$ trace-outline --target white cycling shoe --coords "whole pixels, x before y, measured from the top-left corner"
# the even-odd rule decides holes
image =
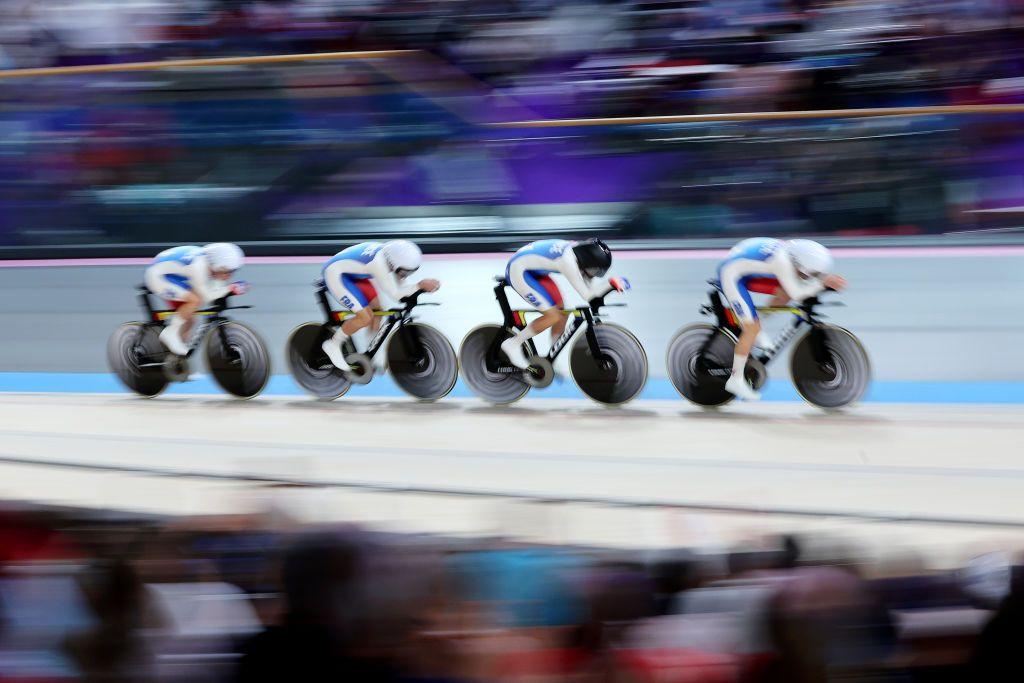
[[[351,367],[344,358],[344,353],[342,345],[332,339],[328,339],[322,343],[322,349],[334,366],[341,370],[346,372],[351,371]]]
[[[168,326],[161,331],[159,335],[159,339],[172,354],[180,356],[186,356],[189,352],[189,347],[182,340],[176,327]]]
[[[734,373],[725,384],[725,389],[737,397],[749,401],[756,401],[761,399],[760,393],[751,388],[743,376]]]
[[[510,338],[501,343],[501,349],[505,354],[513,365],[521,369],[525,370],[529,369],[530,365],[522,350],[522,345],[514,338]]]

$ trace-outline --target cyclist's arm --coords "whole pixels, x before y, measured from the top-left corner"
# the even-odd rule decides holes
[[[396,302],[405,297],[412,295],[417,289],[416,283],[402,284],[387,265],[382,253],[380,251],[369,264],[369,271],[375,285],[388,297]]]
[[[224,297],[230,294],[229,283],[215,280],[210,276],[206,259],[202,257],[196,257],[187,268],[189,280],[193,290],[205,305]]]
[[[559,270],[562,274],[585,301],[589,302],[596,297],[605,294],[609,288],[607,281],[601,277],[589,280],[582,274],[575,256],[571,250],[566,250],[559,260]]]
[[[818,280],[803,280],[797,273],[788,256],[777,252],[773,257],[774,265],[774,273],[783,289],[791,299],[800,302],[824,291],[824,285]]]

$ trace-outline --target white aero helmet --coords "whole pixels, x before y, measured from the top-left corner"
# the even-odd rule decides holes
[[[405,240],[393,240],[384,244],[382,251],[389,267],[394,272],[401,274],[402,270],[406,274],[419,270],[422,260],[422,253],[420,249],[415,243]]]
[[[787,249],[793,263],[798,272],[807,277],[816,279],[832,273],[834,260],[828,248],[815,241],[803,239],[795,239],[787,242]]]
[[[232,272],[237,270],[244,264],[244,254],[241,248],[232,243],[212,243],[206,245],[201,249],[211,270],[216,271],[227,271]]]

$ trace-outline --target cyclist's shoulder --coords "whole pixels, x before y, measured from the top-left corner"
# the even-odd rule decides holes
[[[563,239],[546,239],[532,242],[520,248],[515,255],[534,254],[544,256],[551,258],[558,258],[570,247],[572,243]]]
[[[160,251],[154,258],[153,263],[173,261],[179,262],[187,265],[191,263],[196,259],[202,256],[202,248],[195,245],[181,245]]]
[[[345,259],[367,261],[374,258],[383,246],[382,242],[368,241],[355,244],[345,248],[334,255],[330,260]]]
[[[776,238],[762,237],[756,237],[743,240],[735,245],[729,252],[727,258],[734,259],[768,260],[772,256],[781,249],[784,249],[784,243]]]

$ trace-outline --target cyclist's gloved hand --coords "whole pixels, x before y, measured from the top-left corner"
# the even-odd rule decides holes
[[[229,286],[229,290],[231,295],[238,296],[244,294],[249,290],[250,286],[248,282],[243,280],[232,282]]]
[[[826,289],[833,291],[840,291],[846,288],[847,284],[846,279],[841,276],[832,274],[825,277],[822,281],[822,283]]]
[[[417,287],[425,292],[432,292],[437,291],[440,287],[440,282],[435,279],[422,279],[417,285]]]
[[[623,292],[629,290],[631,287],[630,282],[626,278],[618,277],[614,277],[609,279],[609,285],[614,289],[619,292]]]

